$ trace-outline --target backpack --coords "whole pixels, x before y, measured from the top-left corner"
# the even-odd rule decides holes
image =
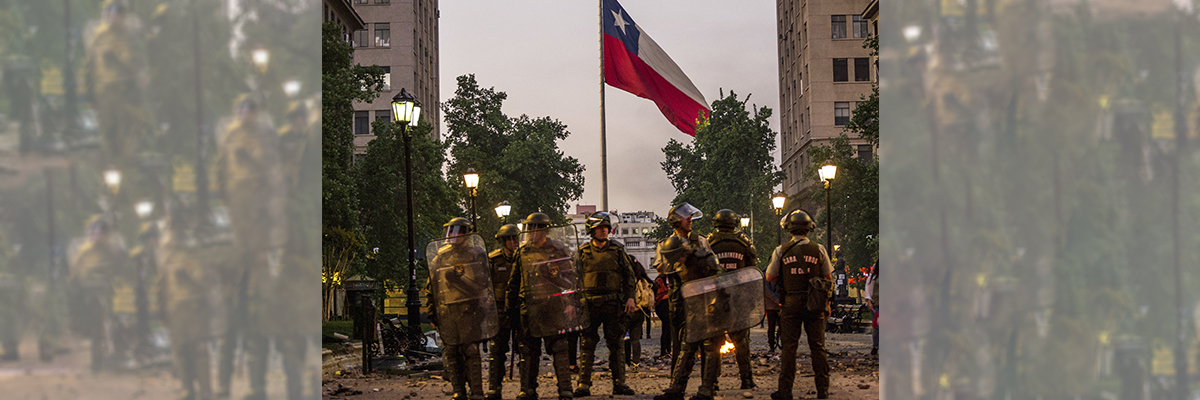
[[[639,279],[635,283],[636,292],[634,297],[636,306],[643,309],[650,308],[655,305],[655,293],[649,282]]]

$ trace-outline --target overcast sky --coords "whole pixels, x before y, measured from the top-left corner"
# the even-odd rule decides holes
[[[509,94],[502,110],[509,115],[549,116],[564,122],[572,135],[559,145],[566,154],[579,159],[585,167],[585,193],[576,203],[600,206],[602,189],[599,144],[599,32],[598,1],[562,0],[515,1],[453,0],[440,2],[441,101],[452,98],[458,76],[473,73],[482,87],[492,87]],[[734,2],[710,0],[623,0],[619,2],[645,33],[655,40],[690,78],[709,104],[720,96],[720,89],[736,91],[741,99],[751,93],[751,103],[772,108],[771,127],[778,133],[778,75],[774,0],[751,0]],[[652,102],[610,86],[605,88],[608,150],[609,208],[625,212],[649,210],[664,216],[675,193],[660,165],[664,158],[661,150],[671,138],[688,142],[692,138],[673,127]],[[710,216],[717,210],[701,210]]]

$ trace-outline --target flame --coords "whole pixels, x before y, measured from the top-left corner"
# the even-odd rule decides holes
[[[722,354],[726,354],[733,350],[734,348],[734,344],[728,341],[726,341],[722,347],[720,349],[720,353]]]

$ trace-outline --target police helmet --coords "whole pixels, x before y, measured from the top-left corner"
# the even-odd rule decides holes
[[[729,209],[723,209],[714,214],[713,223],[716,228],[726,228],[731,230],[736,228],[740,222],[739,217],[735,212]]]
[[[703,217],[703,213],[698,209],[691,205],[685,202],[669,210],[668,221],[674,228],[685,219],[697,220]]]
[[[597,211],[588,216],[585,223],[588,235],[592,234],[595,229],[602,226],[608,227],[610,232],[615,229],[615,225],[612,221],[614,216],[610,213],[602,211]]]
[[[303,102],[293,102],[289,104],[286,116],[290,118],[302,117],[306,117],[308,112],[307,108]]]
[[[519,236],[520,232],[519,228],[513,224],[506,224],[499,228],[499,229],[495,235],[495,238],[499,240],[503,240],[507,238],[515,238]]]
[[[804,211],[799,209],[791,212],[786,216],[783,222],[783,228],[789,232],[795,234],[805,234],[814,229],[817,226],[810,216]]]
[[[659,245],[659,252],[668,263],[673,263],[677,262],[685,255],[689,252],[688,246],[685,244],[683,239],[675,235],[671,235]]]
[[[523,222],[526,231],[542,230],[548,228],[552,223],[550,217],[546,214],[538,212],[530,214]]]
[[[245,93],[235,98],[234,103],[235,110],[245,107],[253,111],[258,109],[258,104],[257,100],[254,95],[249,93]]]
[[[457,217],[452,219],[442,226],[445,228],[445,237],[452,237],[470,234],[472,231],[472,227],[470,221],[462,217]]]

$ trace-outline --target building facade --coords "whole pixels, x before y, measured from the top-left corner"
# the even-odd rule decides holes
[[[875,32],[871,21],[862,15],[872,0],[777,0],[778,53],[779,57],[780,133],[781,167],[786,176],[782,189],[790,200],[787,209],[803,208],[811,213],[824,206],[810,201],[812,191],[821,188],[817,175],[805,176],[803,170],[807,165],[825,161],[809,159],[808,149],[826,144],[841,134],[858,102],[870,93],[876,70],[868,49],[863,48],[864,40]],[[868,142],[852,136],[851,144],[858,150],[860,157],[870,158],[875,150]]]
[[[332,22],[342,27],[342,36],[343,40],[350,41],[352,32],[363,29],[365,25],[362,19],[353,8],[350,4],[350,0],[323,0],[323,22]]]
[[[354,58],[356,63],[365,66],[376,65],[385,69],[385,88],[373,102],[355,102],[354,128],[356,153],[365,152],[367,144],[374,137],[370,124],[379,119],[391,121],[391,100],[403,88],[420,102],[422,109],[420,118],[423,122],[432,124],[431,139],[440,140],[439,51],[439,15],[438,0],[348,0],[365,24],[362,28],[352,32],[351,39],[355,47]]]

